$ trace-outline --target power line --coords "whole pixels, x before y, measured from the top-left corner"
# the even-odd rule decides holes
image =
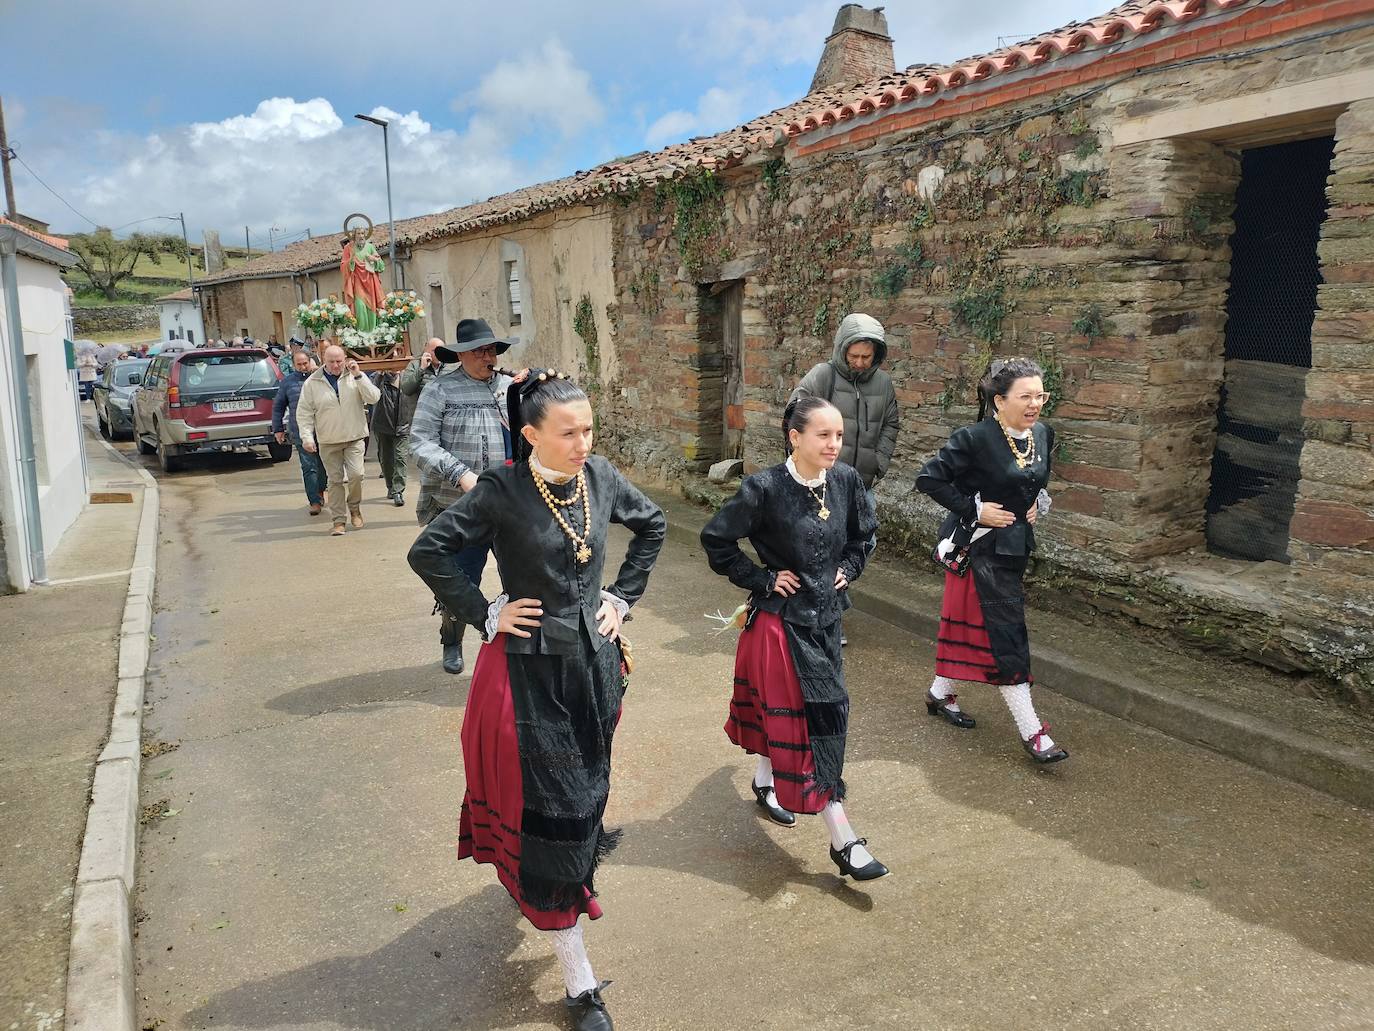
[[[101,228],[98,223],[75,208],[43,180],[23,159],[18,153],[11,149],[12,158],[23,166],[36,181],[70,210],[97,229]]]

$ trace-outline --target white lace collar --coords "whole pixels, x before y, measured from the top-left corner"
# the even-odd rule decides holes
[[[1017,440],[1026,440],[1032,434],[1032,429],[1028,428],[1023,430],[1012,429],[998,418],[999,425],[1004,431]]]
[[[545,481],[560,485],[568,483],[575,478],[574,474],[569,474],[552,470],[541,464],[532,452],[528,460],[531,469],[540,475]]]
[[[789,473],[796,482],[807,488],[814,488],[823,485],[825,481],[826,470],[821,468],[819,477],[808,480],[801,477],[791,456],[789,456],[785,463]]]

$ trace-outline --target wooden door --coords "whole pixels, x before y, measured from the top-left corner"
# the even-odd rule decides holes
[[[724,413],[721,458],[742,458],[745,426],[744,411],[744,357],[742,320],[743,310],[743,281],[735,281],[720,294],[723,362],[723,395]]]

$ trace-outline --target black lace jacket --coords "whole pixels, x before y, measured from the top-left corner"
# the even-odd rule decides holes
[[[428,524],[409,551],[409,563],[457,620],[483,629],[490,602],[469,582],[455,560],[460,548],[492,544],[503,589],[511,599],[537,598],[544,606],[540,624],[529,639],[508,635],[507,652],[579,655],[581,635],[586,633],[596,651],[606,641],[596,628],[609,524],[620,523],[634,533],[615,582],[606,589],[632,605],[641,598],[667,531],[663,512],[605,459],[591,455],[585,467],[591,510],[590,562],[578,563],[574,546],[538,492],[527,463],[492,468],[481,474],[475,487]],[[581,533],[583,513],[581,502],[563,510],[574,530]],[[556,497],[569,497],[572,485],[550,487]]]
[[[851,606],[847,593],[834,589],[835,572],[842,568],[851,584],[861,575],[867,559],[867,543],[877,527],[873,505],[858,473],[849,465],[837,464],[826,475],[825,500],[830,518],[821,520],[816,496],[792,477],[784,463],[745,478],[735,496],[710,520],[700,535],[711,569],[751,593],[757,608],[780,614],[786,621],[807,626],[826,626]],[[788,598],[771,592],[777,571],[792,570],[801,580],[801,590]],[[758,566],[740,549],[738,541],[748,538],[765,567]]]
[[[982,502],[995,502],[1014,514],[1016,522],[1008,527],[994,529],[994,552],[1003,555],[1027,555],[1035,549],[1034,531],[1025,516],[1049,481],[1055,436],[1052,428],[1038,421],[1032,429],[1037,459],[1023,470],[1017,465],[1000,424],[993,418],[955,430],[936,456],[923,467],[916,480],[916,488],[929,496],[970,526],[976,521],[975,494],[980,494]]]

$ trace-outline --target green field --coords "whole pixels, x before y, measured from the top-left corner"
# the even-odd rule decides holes
[[[160,255],[160,263],[155,263],[145,256],[141,256],[135,267],[133,276],[121,282],[116,300],[110,302],[100,290],[92,289],[82,274],[74,270],[67,273],[66,278],[75,293],[74,302],[75,306],[95,306],[147,304],[187,286],[187,270],[185,262],[170,255]],[[231,269],[247,263],[242,249],[235,251],[226,251],[226,266]],[[195,276],[197,280],[206,274],[200,263],[200,250],[193,251]],[[260,256],[260,252],[254,252],[254,257]]]

